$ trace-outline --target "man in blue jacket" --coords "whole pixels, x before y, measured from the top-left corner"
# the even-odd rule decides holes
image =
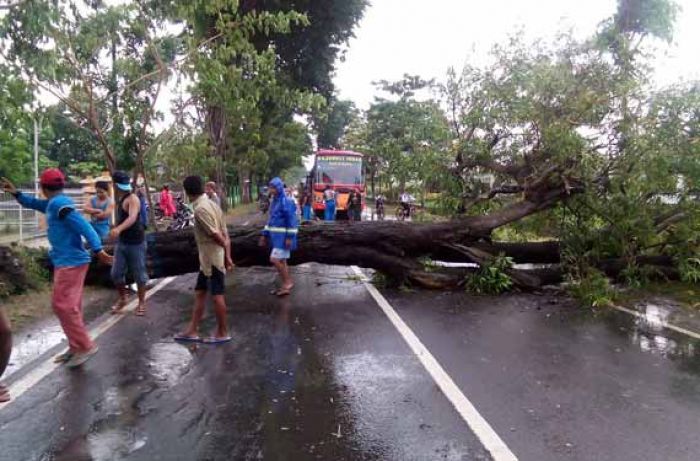
[[[91,339],[83,322],[82,301],[83,288],[91,257],[83,242],[83,237],[87,242],[91,251],[102,263],[112,264],[112,257],[104,251],[99,236],[88,222],[80,213],[71,199],[63,193],[65,178],[59,169],[51,168],[43,172],[40,178],[40,185],[45,199],[38,199],[24,195],[8,180],[4,178],[0,182],[4,191],[12,194],[23,207],[34,209],[45,214],[48,228],[47,233],[50,246],[49,256],[54,267],[53,276],[52,307],[68,339],[69,347],[68,352],[57,357],[57,362],[65,362],[67,366],[73,368],[81,365],[96,353],[98,348]]]
[[[293,200],[286,197],[283,181],[279,177],[275,177],[270,181],[269,186],[273,199],[269,214],[269,220],[263,231],[260,241],[260,246],[272,246],[270,261],[277,270],[281,279],[281,287],[273,293],[278,296],[285,296],[290,294],[294,285],[289,273],[287,262],[291,255],[291,251],[296,249],[298,226],[296,214],[296,206]]]

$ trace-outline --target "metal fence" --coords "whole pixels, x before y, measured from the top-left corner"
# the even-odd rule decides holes
[[[21,243],[46,236],[46,226],[42,213],[31,209],[21,207],[12,195],[0,191],[0,242],[5,244],[18,242]],[[78,210],[82,210],[85,203],[85,197],[82,189],[65,189],[65,194],[72,198],[75,203]],[[35,196],[35,190],[30,190],[22,189],[23,194],[33,197]]]

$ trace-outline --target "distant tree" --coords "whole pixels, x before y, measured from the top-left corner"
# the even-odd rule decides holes
[[[94,135],[89,129],[76,124],[73,119],[64,115],[65,107],[60,104],[46,110],[43,124],[50,128],[50,137],[44,140],[47,146],[46,156],[56,162],[59,167],[70,175],[81,176],[88,174],[95,175],[105,170],[103,152]]]
[[[254,40],[259,49],[264,49],[273,43],[277,52],[277,64],[285,79],[297,87],[322,95],[330,101],[333,95],[334,87],[332,80],[338,61],[343,58],[344,47],[350,38],[369,4],[369,0],[328,0],[324,1],[306,0],[254,0],[240,3],[245,7],[259,11],[280,12],[294,11],[303,14],[309,22],[305,25],[298,24],[292,27],[288,33],[257,36]]]
[[[357,116],[357,110],[352,101],[344,100],[339,100],[332,98],[326,108],[320,116],[316,117],[315,123],[317,132],[317,143],[319,148],[340,148],[342,139],[345,134],[347,129],[353,118]]]
[[[406,76],[398,82],[377,82],[377,87],[390,95],[391,99],[377,98],[366,113],[366,127],[364,131],[366,153],[371,185],[376,181],[383,183],[391,189],[396,187],[395,192],[405,189],[411,184],[422,196],[427,190],[427,186],[442,174],[450,161],[447,148],[449,137],[447,121],[439,104],[433,100],[419,100],[415,98],[417,93],[427,91],[433,83],[414,76]]]

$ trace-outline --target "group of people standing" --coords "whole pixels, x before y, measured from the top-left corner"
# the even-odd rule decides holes
[[[335,221],[337,212],[337,199],[338,195],[335,189],[330,185],[326,185],[323,193],[324,209],[324,221]],[[352,221],[361,221],[362,207],[362,198],[360,193],[354,189],[349,192],[347,206],[348,219]],[[309,221],[313,219],[312,203],[313,199],[312,193],[307,187],[302,194],[301,203],[302,215],[303,221]]]
[[[119,292],[119,301],[112,309],[112,314],[122,314],[127,303],[126,274],[130,272],[137,285],[138,303],[135,314],[142,317],[146,312],[145,296],[148,277],[146,265],[146,223],[142,218],[142,202],[133,190],[130,176],[118,170],[111,175],[116,199],[111,201],[108,183],[97,183],[95,196],[83,210],[90,218],[90,222],[84,218],[72,200],[64,193],[65,177],[60,170],[53,168],[43,172],[39,180],[43,199],[27,196],[5,178],[0,179],[0,187],[6,192],[12,194],[23,207],[34,209],[46,215],[48,240],[50,244],[49,256],[54,267],[51,305],[68,340],[68,350],[54,359],[70,368],[79,367],[97,353],[98,348],[90,336],[83,321],[82,298],[85,278],[92,258],[96,257],[102,264],[111,265],[111,277]],[[182,182],[185,192],[194,209],[194,235],[198,250],[199,266],[192,317],[185,331],[174,336],[175,340],[217,344],[230,341],[225,300],[225,273],[234,267],[231,251],[231,244],[215,183],[204,183],[200,176],[189,176]],[[280,275],[280,286],[272,293],[278,296],[288,296],[295,287],[286,264],[296,246],[298,226],[295,202],[286,196],[282,180],[274,177],[269,184],[273,197],[268,224],[263,229],[259,244],[270,248],[270,261]],[[11,351],[11,329],[6,314],[0,308],[0,377],[8,364]],[[199,325],[204,313],[207,294],[211,295],[218,327],[210,337],[202,338],[199,334]],[[107,254],[103,247],[103,238],[114,241],[114,256]],[[10,400],[9,390],[0,384],[0,403]],[[113,210],[117,213],[114,225],[109,225]]]

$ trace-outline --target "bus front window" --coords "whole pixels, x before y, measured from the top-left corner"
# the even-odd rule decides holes
[[[317,183],[330,184],[359,185],[363,184],[361,158],[353,157],[328,157],[317,159]]]

